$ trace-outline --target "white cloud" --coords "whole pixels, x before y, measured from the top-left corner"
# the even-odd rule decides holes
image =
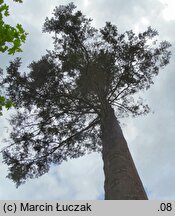
[[[163,18],[168,21],[173,20],[175,20],[175,15],[174,10],[175,6],[175,2],[171,0],[160,0],[160,2],[164,4],[164,9],[162,13],[163,14]]]

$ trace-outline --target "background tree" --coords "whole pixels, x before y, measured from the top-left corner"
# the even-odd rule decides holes
[[[93,151],[101,152],[104,163],[105,183],[105,199],[147,199],[147,197],[118,122],[119,118],[129,115],[138,116],[149,112],[149,106],[142,103],[142,99],[136,99],[135,94],[140,91],[149,89],[153,81],[153,77],[157,75],[160,69],[169,63],[170,53],[169,49],[170,45],[167,41],[158,42],[158,33],[150,27],[144,32],[137,35],[132,31],[127,31],[123,34],[119,34],[116,26],[108,22],[99,30],[91,26],[91,19],[86,18],[81,11],[74,11],[76,7],[71,3],[66,6],[55,7],[52,19],[46,19],[43,29],[44,32],[54,33],[54,50],[50,51],[37,62],[32,62],[29,67],[30,72],[21,74],[19,70],[21,63],[20,59],[11,62],[7,70],[7,76],[4,82],[7,86],[7,93],[17,105],[18,111],[12,118],[10,122],[13,128],[7,147],[2,150],[4,161],[9,167],[8,177],[14,181],[18,186],[29,178],[39,177],[48,171],[52,163],[58,164],[70,158],[76,158]]]
[[[22,52],[21,45],[25,42],[27,34],[24,30],[21,24],[17,24],[16,27],[14,27],[4,22],[4,17],[10,16],[9,15],[9,7],[5,2],[4,4],[4,0],[0,0],[0,53],[3,53],[7,51],[9,55],[12,55],[17,52]],[[2,107],[6,107],[8,109],[13,105],[14,105],[10,99],[8,100],[6,100],[4,96],[0,95],[0,115],[2,115]],[[13,0],[16,2],[22,3],[22,0]],[[0,74],[2,77],[2,71],[1,69]]]

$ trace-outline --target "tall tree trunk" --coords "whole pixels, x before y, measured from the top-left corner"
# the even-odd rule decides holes
[[[146,200],[148,199],[138,174],[131,155],[128,148],[127,143],[123,135],[123,134],[113,110],[110,106],[105,114],[102,118],[102,138],[103,152],[102,150],[104,164],[105,184],[105,199],[108,200]]]

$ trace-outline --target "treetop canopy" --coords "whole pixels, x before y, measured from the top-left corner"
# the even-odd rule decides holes
[[[108,21],[103,28],[97,29],[90,24],[92,20],[85,17],[81,11],[75,11],[75,5],[71,3],[66,6],[60,6],[55,8],[52,19],[46,18],[43,28],[44,32],[54,33],[54,50],[50,51],[38,61],[34,61],[29,65],[30,73],[20,73],[21,60],[17,59],[11,63],[7,70],[7,76],[4,80],[7,86],[7,93],[18,109],[17,114],[11,119],[11,123],[13,130],[10,137],[9,144],[3,151],[4,162],[9,165],[9,178],[16,182],[17,186],[24,182],[28,178],[33,178],[42,175],[48,171],[51,163],[59,163],[70,158],[75,158],[83,155],[87,152],[96,151],[101,151],[101,127],[103,123],[103,119],[109,107],[114,107],[117,118],[130,114],[136,116],[148,113],[149,109],[148,105],[143,104],[142,100],[135,101],[134,95],[142,89],[149,89],[153,81],[153,77],[159,74],[159,69],[165,66],[169,63],[170,53],[169,49],[171,45],[166,41],[159,42],[157,39],[158,32],[150,27],[142,33],[136,34],[131,30],[121,34],[118,31],[117,27]]]

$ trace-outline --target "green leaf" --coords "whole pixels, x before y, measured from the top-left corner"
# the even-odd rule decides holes
[[[8,101],[5,106],[8,110],[12,107],[13,104],[11,100],[8,100]]]
[[[26,39],[26,35],[24,34],[22,34],[20,38],[23,43]]]
[[[16,27],[19,31],[19,33],[24,33],[24,29],[23,29],[21,24],[17,24]]]
[[[14,27],[10,25],[5,23],[3,19],[3,16],[9,16],[9,10],[8,12],[9,7],[6,3],[5,5],[3,0],[0,0],[0,52],[3,53],[7,51],[9,55],[13,55],[17,52],[22,52],[21,45],[25,42],[27,34],[24,30],[21,24],[17,24],[16,27]],[[13,1],[21,3],[24,1],[20,0],[15,0]],[[7,42],[9,43],[6,43]]]
[[[9,15],[9,10],[8,12],[9,6],[7,4],[3,4],[0,8],[0,12],[1,14],[4,10],[4,15],[7,16]]]
[[[13,0],[16,2],[22,3],[24,1],[20,0]]]
[[[17,49],[21,44],[20,43],[20,39],[18,38],[12,43],[14,43],[14,47]]]
[[[5,104],[5,97],[4,97],[0,95],[0,104],[3,105]]]
[[[1,48],[0,46],[0,50],[3,54],[8,48],[7,46],[2,46]]]
[[[8,50],[8,54],[10,55],[14,55],[15,51],[16,51],[14,47],[9,49]]]

